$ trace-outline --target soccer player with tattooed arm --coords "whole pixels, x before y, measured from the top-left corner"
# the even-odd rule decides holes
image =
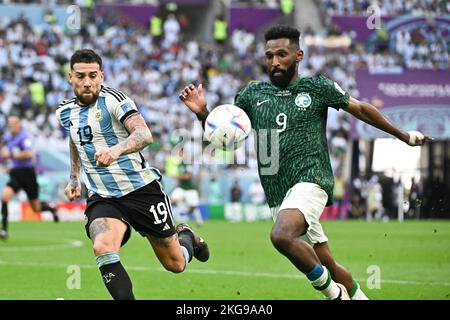
[[[153,142],[152,134],[133,101],[121,91],[103,85],[102,58],[92,50],[84,49],[75,52],[70,61],[71,70],[68,77],[76,97],[62,102],[56,113],[61,126],[68,130],[71,165],[70,180],[65,190],[65,194],[70,201],[78,199],[81,193],[80,170],[88,191],[87,207],[85,213],[87,220],[85,228],[87,236],[92,240],[94,255],[105,285],[113,299],[134,299],[131,280],[120,261],[119,250],[130,239],[131,227],[147,238],[157,257],[165,269],[174,273],[181,273],[193,257],[203,262],[209,260],[209,249],[205,241],[201,238],[186,224],[174,225],[170,201],[161,184],[161,176],[158,170],[149,166],[140,151]]]
[[[363,300],[368,298],[349,272],[333,258],[326,236],[319,220],[324,208],[332,203],[334,180],[328,150],[326,135],[327,107],[342,109],[359,119],[397,138],[411,146],[419,146],[433,139],[416,131],[405,132],[396,127],[372,105],[353,98],[335,82],[323,76],[308,78],[299,76],[298,70],[304,54],[299,45],[300,32],[296,29],[288,26],[274,26],[265,33],[265,56],[270,82],[252,81],[237,94],[234,104],[244,110],[249,117],[256,134],[258,148],[268,148],[264,153],[257,150],[259,175],[274,221],[271,233],[272,244],[282,254],[300,271],[305,274],[315,289],[321,292],[328,299],[346,300],[350,299]],[[180,93],[180,98],[189,109],[196,114],[198,119],[204,123],[209,113],[202,85],[196,86],[189,84]],[[278,141],[277,153],[279,164],[277,171],[266,170],[267,161],[262,161],[261,156],[271,154],[271,144],[265,145],[261,141],[271,141],[268,135],[276,134]]]

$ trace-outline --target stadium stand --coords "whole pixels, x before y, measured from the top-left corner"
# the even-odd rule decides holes
[[[194,139],[188,144],[194,160],[204,156],[202,163],[194,163],[194,173],[205,190],[205,185],[215,173],[231,168],[228,163],[217,163],[211,155],[201,155],[201,130],[193,115],[178,101],[178,93],[183,85],[200,79],[208,89],[207,97],[212,106],[232,102],[237,91],[252,79],[267,80],[264,67],[264,49],[255,34],[239,28],[230,35],[228,45],[223,48],[212,42],[203,42],[184,32],[175,16],[164,20],[164,38],[160,46],[156,45],[146,27],[134,23],[126,15],[95,15],[95,21],[83,25],[78,34],[47,19],[40,24],[31,24],[22,16],[12,19],[4,18],[0,19],[0,131],[4,130],[5,116],[14,110],[26,118],[26,126],[34,138],[37,150],[42,150],[42,159],[49,159],[48,146],[61,155],[53,158],[54,166],[40,165],[42,172],[59,171],[67,156],[66,139],[55,118],[55,110],[60,100],[73,96],[64,77],[69,69],[68,60],[72,52],[81,47],[94,48],[103,55],[106,85],[119,88],[135,100],[151,129],[156,141],[146,152],[146,157],[163,173],[178,133],[192,132]],[[328,18],[325,22],[326,31],[314,31],[306,27],[301,42],[306,55],[301,68],[303,76],[312,76],[322,73],[335,80],[353,96],[359,97],[355,77],[355,71],[363,66],[372,70],[421,69],[446,69],[450,68],[449,47],[449,33],[438,26],[423,25],[412,29],[399,30],[386,46],[378,44],[373,46],[355,41],[355,36],[350,30],[342,30]],[[345,151],[350,142],[350,120],[346,114],[330,112],[327,133],[329,138],[333,169],[343,166]],[[420,14],[428,12],[447,15],[450,11],[450,4],[445,1],[419,0],[415,1],[386,0],[378,2],[383,15]],[[371,2],[363,0],[335,1],[337,0],[315,1],[319,9],[328,16],[365,14]],[[256,156],[251,147],[239,151],[248,155],[235,154],[236,158],[246,158],[241,164],[232,166],[237,172],[221,182],[222,191],[229,190],[233,179],[243,169],[250,169],[255,174]],[[256,4],[273,8],[275,1],[231,1],[230,3],[243,5]],[[243,192],[243,202],[250,202],[250,193]],[[169,191],[174,186],[175,180],[168,178],[167,182]],[[248,185],[254,180],[254,175],[250,175]],[[206,191],[201,198],[207,203]],[[62,5],[70,2],[57,1]]]

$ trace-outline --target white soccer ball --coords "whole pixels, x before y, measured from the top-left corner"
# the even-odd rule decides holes
[[[217,148],[225,150],[235,150],[243,145],[251,130],[251,123],[249,118],[245,112],[239,107],[229,104],[225,104],[216,107],[211,111],[206,120],[205,127],[205,138],[213,145]]]

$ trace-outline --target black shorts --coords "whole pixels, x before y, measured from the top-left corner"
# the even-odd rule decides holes
[[[17,193],[22,189],[25,191],[29,200],[33,200],[38,198],[38,189],[39,191],[36,174],[34,168],[28,167],[26,168],[19,168],[11,169],[10,174],[10,181],[6,184],[9,186]]]
[[[169,198],[164,192],[160,183],[156,180],[151,183],[120,198],[104,198],[96,194],[87,199],[87,207],[85,213],[87,220],[85,227],[87,235],[90,239],[89,228],[90,224],[97,218],[114,218],[119,219],[125,222],[127,226],[127,230],[122,241],[122,246],[128,241],[131,235],[131,226],[143,236],[149,235],[161,238],[169,237],[175,234],[175,230],[171,206]]]

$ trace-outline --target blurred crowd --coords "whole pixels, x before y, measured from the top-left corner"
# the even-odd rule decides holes
[[[251,5],[262,6],[267,7],[274,8],[278,7],[279,3],[279,0],[229,0],[228,2],[232,5],[238,5],[253,6]]]
[[[351,15],[366,15],[367,11],[370,6],[377,6],[381,15],[386,16],[406,14],[420,15],[428,13],[441,14],[446,14],[450,13],[450,3],[446,0],[411,0],[407,1],[399,0],[320,0],[320,2],[329,15],[340,15],[344,16]]]
[[[376,220],[381,220],[398,219],[400,204],[404,219],[437,218],[446,218],[450,217],[445,208],[448,208],[449,202],[448,195],[450,191],[442,181],[438,179],[435,184],[430,185],[428,180],[425,178],[418,179],[413,177],[409,182],[403,182],[408,185],[406,189],[399,179],[394,179],[379,173],[369,177],[361,176],[356,177],[352,182],[352,191],[350,200],[348,204],[348,218],[361,219],[369,221]]]
[[[210,107],[225,103],[232,103],[236,93],[252,79],[268,80],[264,59],[264,45],[252,33],[239,29],[234,31],[224,43],[202,42],[183,32],[182,23],[175,12],[165,17],[163,23],[163,35],[157,38],[152,36],[147,28],[133,24],[129,19],[118,15],[104,16],[96,15],[91,23],[83,24],[82,29],[76,32],[57,25],[49,21],[40,25],[30,25],[23,16],[15,20],[0,19],[0,131],[5,129],[5,115],[15,111],[24,117],[24,125],[33,137],[37,148],[55,147],[66,151],[65,134],[59,127],[54,113],[60,102],[74,95],[66,78],[71,54],[78,48],[91,48],[102,54],[106,85],[119,89],[134,99],[152,131],[155,142],[146,152],[153,165],[163,171],[175,145],[179,142],[179,136],[189,132],[192,137],[186,148],[191,154],[191,159],[203,159],[194,164],[194,174],[202,168],[213,172],[218,168],[214,158],[224,156],[215,154],[202,154],[202,131],[194,115],[178,100],[178,92],[186,85],[203,83]],[[449,35],[442,34],[439,28],[425,25],[413,30],[405,30],[390,38],[386,47],[377,43],[374,50],[352,40],[353,34],[330,24],[326,33],[315,33],[307,27],[303,32],[303,41],[309,37],[314,39],[335,36],[351,39],[350,45],[328,47],[319,42],[301,43],[306,55],[300,69],[302,77],[323,74],[335,80],[353,96],[359,97],[354,74],[358,68],[380,69],[393,68],[449,68]],[[346,113],[330,110],[327,133],[331,150],[332,166],[335,171],[342,166],[349,139],[350,119]],[[322,3],[331,14],[355,12],[368,6],[368,1],[340,1],[327,0]],[[387,12],[401,12],[410,6],[432,10],[437,5],[436,1],[409,1],[386,0],[381,2]],[[256,169],[256,156],[252,147],[237,151],[248,155],[242,166]]]

